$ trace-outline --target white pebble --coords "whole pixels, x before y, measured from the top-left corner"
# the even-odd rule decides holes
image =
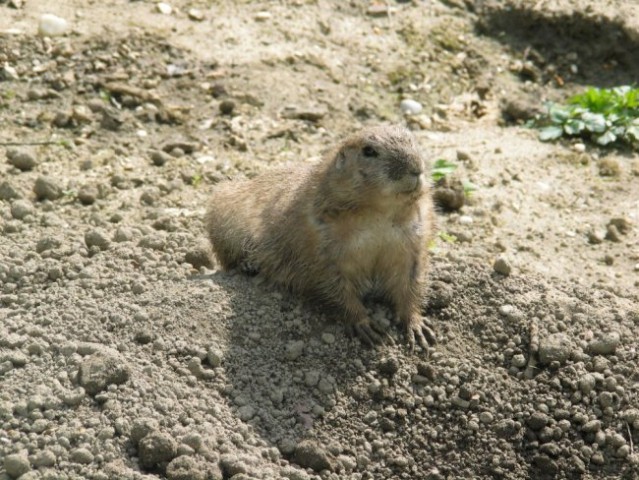
[[[256,21],[260,21],[261,22],[269,20],[272,16],[270,12],[264,11],[260,11],[262,12],[258,12],[254,17]]]
[[[156,5],[158,12],[165,15],[169,15],[173,12],[173,8],[167,3],[161,2]]]
[[[573,148],[575,152],[582,153],[586,151],[586,147],[585,144],[581,143],[577,143],[573,145]]]
[[[43,14],[40,19],[38,30],[39,35],[51,37],[63,35],[68,29],[68,23],[65,19],[52,14]]]
[[[423,108],[422,105],[418,102],[414,100],[410,99],[403,99],[400,104],[400,108],[401,112],[405,115],[415,115],[420,114]]]

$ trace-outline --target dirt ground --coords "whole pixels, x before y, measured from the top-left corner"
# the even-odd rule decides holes
[[[521,0],[323,1],[151,1],[0,0],[0,480],[11,479],[414,479],[639,478],[639,350],[639,153],[626,149],[598,147],[578,140],[544,144],[525,123],[549,100],[560,100],[586,87],[636,84],[639,77],[639,25],[634,1]],[[423,314],[433,322],[440,342],[429,354],[409,352],[384,305],[370,305],[372,314],[398,342],[372,351],[346,335],[345,329],[288,294],[241,275],[220,271],[210,258],[201,220],[209,191],[228,177],[252,176],[284,163],[317,161],[332,144],[363,126],[390,123],[410,126],[431,162],[442,157],[459,165],[454,176],[477,186],[460,210],[438,213],[439,227]],[[69,21],[65,35],[48,38],[37,34],[41,14],[52,13]],[[416,100],[424,109],[411,117],[401,114],[400,101]]]

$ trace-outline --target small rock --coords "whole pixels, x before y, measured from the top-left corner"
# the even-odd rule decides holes
[[[245,406],[241,406],[238,410],[238,415],[239,419],[245,422],[248,421],[254,417],[256,412],[254,407],[249,405],[243,405]]]
[[[610,158],[606,157],[601,159],[598,164],[599,172],[599,176],[616,177],[621,174],[621,165],[619,161],[614,158]]]
[[[166,247],[166,243],[165,238],[160,235],[149,234],[144,236],[139,240],[138,245],[141,247],[155,250],[159,251],[163,251]]]
[[[471,156],[467,151],[463,150],[457,150],[456,155],[457,159],[460,161],[467,161],[471,160]]]
[[[16,188],[7,181],[3,181],[0,185],[0,200],[6,200],[4,201],[11,200],[21,198],[22,195],[20,193]]]
[[[613,242],[620,243],[622,240],[622,236],[618,229],[615,225],[610,224],[606,227],[606,231],[605,238]]]
[[[28,357],[20,350],[10,351],[1,356],[0,358],[3,362],[8,360],[15,368],[20,368],[25,366],[29,361]]]
[[[595,433],[601,430],[601,422],[598,420],[589,420],[591,421],[585,423],[581,428],[582,433],[583,432],[590,433]]]
[[[84,205],[92,205],[97,199],[99,193],[97,187],[90,185],[82,187],[78,193],[78,198],[80,202]]]
[[[68,23],[65,19],[49,13],[41,15],[38,28],[38,35],[43,36],[51,37],[60,36],[67,32],[69,27]]]
[[[410,99],[403,99],[400,104],[400,109],[403,115],[417,115],[422,112],[423,107],[420,103],[414,100]]]
[[[294,360],[300,357],[303,353],[305,344],[303,340],[299,340],[295,341],[290,341],[286,346],[286,358],[289,360]]]
[[[398,359],[392,356],[382,358],[378,365],[379,372],[383,374],[391,377],[395,375],[399,369],[399,363]]]
[[[573,349],[573,344],[569,336],[563,333],[553,333],[540,340],[539,347],[539,359],[541,364],[547,365],[555,361],[559,362],[561,365],[569,359]]]
[[[512,270],[512,267],[509,261],[504,257],[500,257],[495,260],[493,267],[494,271],[500,274],[505,276],[509,276]]]
[[[86,246],[90,248],[95,246],[101,250],[108,250],[110,246],[110,241],[106,234],[102,231],[93,229],[85,233],[84,238]]]
[[[133,232],[130,228],[124,227],[119,227],[116,231],[114,237],[114,241],[119,243],[131,241],[132,240],[134,235]]]
[[[389,6],[384,3],[373,3],[367,8],[366,12],[368,16],[375,17],[382,17],[389,16],[392,10]]]
[[[180,150],[186,154],[190,154],[198,150],[199,147],[197,143],[179,139],[169,141],[162,145],[161,150],[167,153],[170,153],[175,150]]]
[[[167,464],[177,456],[177,443],[169,434],[160,432],[152,432],[139,441],[138,453],[141,465],[146,468],[153,468],[158,467],[163,468],[163,464]]]
[[[620,335],[617,331],[607,333],[603,334],[591,340],[588,346],[590,352],[594,354],[605,355],[614,354],[617,348],[620,343]]]
[[[498,436],[505,439],[510,438],[517,434],[519,430],[519,426],[514,420],[510,419],[505,419],[500,421],[496,424],[495,431]]]
[[[534,412],[528,420],[528,425],[532,430],[536,431],[540,430],[550,423],[551,418],[546,414],[542,412]]]
[[[234,101],[229,99],[225,99],[220,102],[219,107],[220,113],[224,115],[231,115],[234,110],[236,105]]]
[[[182,455],[175,458],[168,464],[166,471],[167,478],[170,480],[207,480],[207,473],[203,465],[191,456]]]
[[[15,479],[23,475],[31,470],[29,460],[26,454],[18,453],[20,454],[11,454],[6,456],[4,460],[4,468],[8,476]]]
[[[450,179],[449,177],[445,177],[437,183],[433,192],[433,198],[437,206],[446,211],[450,212],[459,210],[466,204],[466,194],[462,182],[458,179]]]
[[[63,392],[60,397],[64,404],[70,407],[75,407],[81,404],[86,395],[85,388],[79,387],[73,390]]]
[[[134,339],[137,343],[141,345],[145,345],[150,343],[155,340],[156,336],[151,330],[147,329],[141,329],[136,332]]]
[[[220,459],[219,464],[224,475],[224,478],[235,478],[235,476],[243,476],[248,475],[249,469],[244,460],[235,455],[229,454],[224,454]],[[244,477],[237,477],[240,478],[246,478]]]
[[[159,422],[152,418],[142,417],[135,420],[131,428],[130,438],[132,442],[136,445],[145,437],[151,433],[159,429]]]
[[[164,15],[168,15],[172,14],[173,10],[172,6],[170,4],[163,2],[158,2],[156,6],[158,12]]]
[[[109,385],[114,384],[118,385],[126,382],[129,378],[129,367],[119,355],[114,353],[101,352],[97,352],[84,359],[80,366],[78,377],[79,383],[89,395],[94,395],[106,389]]]
[[[535,455],[532,460],[535,467],[546,474],[554,476],[557,472],[559,467],[558,467],[557,463],[548,456],[543,454],[539,455]]]
[[[57,180],[48,176],[42,176],[37,178],[33,190],[38,200],[48,200],[53,201],[63,197],[63,188]]]
[[[0,70],[0,80],[4,80],[15,81],[20,79],[17,70],[9,64],[5,63]]]
[[[259,22],[264,22],[269,20],[272,18],[272,14],[270,12],[266,11],[260,11],[255,14],[254,19]]]
[[[335,335],[329,332],[323,332],[321,336],[323,343],[330,345],[335,343]]]
[[[599,231],[595,230],[592,230],[587,233],[588,242],[593,245],[600,244],[604,241],[605,234]]]
[[[609,221],[608,226],[613,226],[622,234],[626,234],[630,231],[631,227],[631,222],[627,218],[621,217],[613,218]]]
[[[31,202],[24,200],[15,200],[11,205],[10,211],[13,218],[20,220],[22,220],[28,216],[33,215],[35,211],[35,209]]]
[[[207,361],[211,367],[215,368],[220,366],[222,362],[223,357],[221,352],[215,347],[210,347],[207,352]]]
[[[89,464],[93,462],[94,456],[88,449],[84,448],[78,448],[71,451],[70,456],[71,461],[82,464]]]
[[[194,8],[190,8],[187,13],[189,19],[193,20],[194,21],[203,21],[205,17],[202,11],[198,9]]]
[[[487,411],[486,411],[479,413],[479,420],[484,424],[488,424],[492,423],[494,418],[492,413]]]
[[[511,363],[514,367],[519,368],[523,368],[527,363],[525,355],[521,354],[514,354],[512,358]]]
[[[328,453],[316,443],[310,440],[303,440],[297,444],[293,456],[293,462],[294,462],[304,468],[310,468],[316,472],[320,472],[323,470],[333,470],[333,463]]]
[[[163,166],[172,159],[171,155],[163,151],[155,150],[150,152],[150,156],[152,163],[156,166]]]
[[[211,256],[207,248],[199,247],[190,250],[186,252],[185,257],[185,262],[190,264],[194,268],[199,270],[201,267],[212,268]]]
[[[584,153],[586,150],[586,145],[582,143],[575,143],[572,147],[575,152],[580,153]]]
[[[507,98],[500,102],[500,106],[502,114],[505,120],[511,122],[524,122],[530,120],[543,113],[539,100],[531,95],[526,96],[516,95],[508,95]]]
[[[430,285],[431,291],[427,303],[429,308],[441,309],[446,307],[451,304],[454,294],[453,287],[444,282],[438,281],[433,281]]]
[[[4,468],[8,475],[12,478],[17,478],[31,470],[31,466],[27,457],[26,452],[22,453],[16,453],[6,456],[4,460]]]
[[[295,119],[307,121],[314,123],[318,122],[328,113],[325,109],[319,108],[314,108],[302,109],[294,107],[285,107],[281,113],[282,118],[291,119]]]
[[[8,163],[18,169],[22,171],[27,171],[31,170],[36,167],[38,163],[36,159],[32,154],[28,152],[23,150],[13,149],[9,149],[6,154]]]
[[[88,106],[84,105],[77,105],[72,108],[71,116],[74,121],[78,124],[88,124],[92,122],[93,118],[93,114],[91,110]]]
[[[581,392],[585,394],[589,394],[595,388],[596,384],[596,378],[593,374],[587,373],[581,377],[578,381],[578,386]]]
[[[304,382],[307,386],[312,387],[316,386],[318,383],[320,379],[320,372],[317,370],[307,370],[304,377]]]
[[[49,449],[39,451],[35,456],[34,461],[34,466],[39,467],[53,467],[56,462],[56,456],[54,452]]]
[[[118,111],[111,108],[106,108],[101,111],[102,116],[100,123],[101,128],[111,131],[118,131],[122,126],[125,122],[121,115]]]
[[[36,252],[41,253],[45,251],[60,248],[62,245],[62,241],[60,238],[49,236],[42,238],[36,243]]]

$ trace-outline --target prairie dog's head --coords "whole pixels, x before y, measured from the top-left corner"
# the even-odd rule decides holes
[[[428,186],[428,176],[426,163],[414,138],[410,131],[402,127],[396,126],[383,126],[364,129],[345,140],[336,155],[334,166],[335,172],[342,178],[348,178],[355,188],[363,193],[370,192],[381,196],[414,198],[420,196]]]

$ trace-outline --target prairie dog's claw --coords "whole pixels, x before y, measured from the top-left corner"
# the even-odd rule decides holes
[[[361,339],[360,340],[368,346],[373,347],[385,344],[392,344],[396,343],[388,333],[377,328],[368,321],[364,321],[357,324],[353,324],[351,327],[351,332]]]
[[[415,348],[415,344],[418,343],[421,348],[428,354],[430,345],[435,345],[437,341],[435,333],[430,323],[422,318],[416,318],[407,324],[406,328],[407,344],[408,342],[410,352],[413,353]]]

